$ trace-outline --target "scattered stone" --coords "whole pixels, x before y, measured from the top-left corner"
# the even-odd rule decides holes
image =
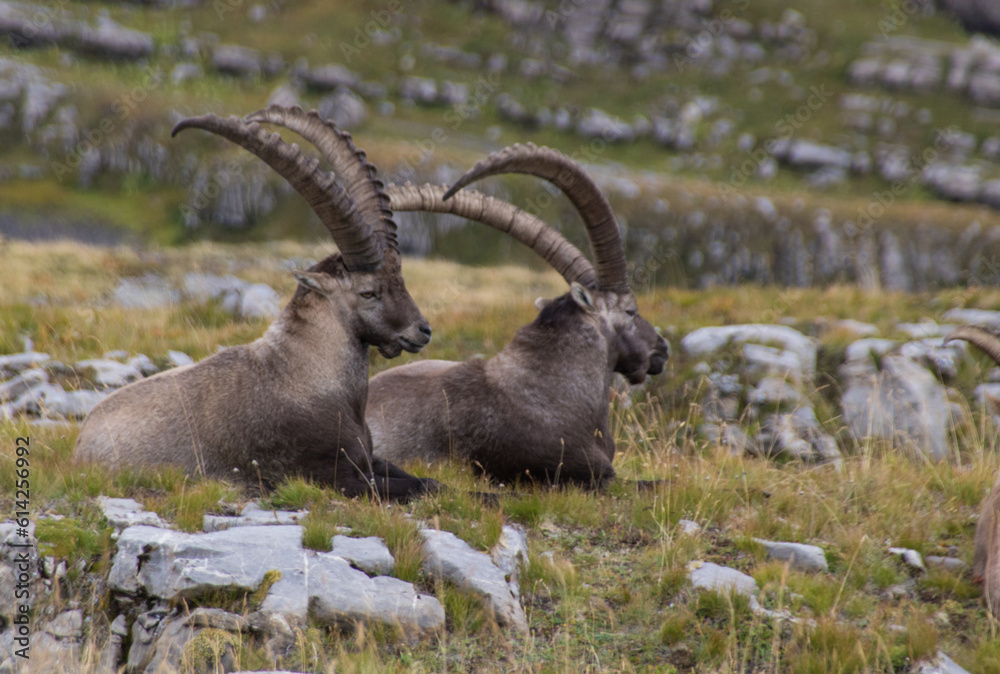
[[[1000,311],[955,308],[944,313],[943,318],[961,324],[968,324],[983,327],[989,329],[1000,331]]]
[[[35,352],[22,353],[0,356],[0,374],[7,376],[12,376],[20,373],[28,369],[33,369],[50,360],[50,356],[47,354]]]
[[[54,388],[45,396],[43,407],[47,416],[57,418],[82,420],[107,396],[109,392],[83,389],[74,391],[65,391],[60,388]]]
[[[256,502],[251,502],[244,507],[239,516],[230,516],[205,514],[203,520],[203,531],[208,532],[225,530],[233,527],[246,526],[291,525],[300,524],[309,511],[296,511],[272,510],[261,508]]]
[[[749,392],[748,400],[751,405],[797,405],[803,401],[803,396],[798,390],[784,379],[773,377],[765,377]]]
[[[912,339],[918,340],[930,338],[943,338],[952,332],[958,326],[954,325],[940,325],[933,321],[926,321],[917,323],[899,323],[896,327],[897,330],[906,334]]]
[[[238,45],[219,45],[212,51],[211,64],[216,71],[226,74],[242,77],[259,77],[263,70],[263,58],[259,51]]]
[[[158,308],[174,304],[180,299],[179,294],[170,284],[167,280],[152,274],[148,274],[142,277],[132,277],[122,278],[112,293],[112,301],[125,308],[146,309]]]
[[[76,363],[76,369],[82,371],[89,371],[94,383],[100,387],[119,388],[142,378],[142,374],[137,368],[112,360],[91,359]]]
[[[528,632],[527,620],[519,601],[509,589],[505,575],[491,560],[488,554],[473,550],[468,544],[449,532],[422,528],[420,532],[424,540],[425,559],[423,563],[423,570],[433,577],[448,581],[481,597],[492,611],[494,617],[500,625],[512,627],[522,632]]]
[[[815,374],[816,362],[816,346],[813,340],[787,326],[755,324],[718,327],[707,327],[696,329],[684,337],[681,342],[684,349],[691,357],[701,357],[725,347],[729,342],[765,344],[777,343],[798,356],[803,374],[810,378]]]
[[[900,557],[908,566],[921,571],[926,571],[926,567],[919,552],[911,549],[891,547],[887,549],[889,553]]]
[[[262,318],[270,320],[277,318],[281,310],[281,296],[267,284],[259,283],[250,285],[244,289],[241,294],[238,314],[244,318],[258,319]]]
[[[332,626],[353,629],[357,622],[376,622],[403,632],[404,636],[412,640],[433,637],[443,630],[445,625],[444,609],[435,597],[416,593],[412,584],[387,576],[370,577],[351,567],[346,560],[330,555],[318,555],[309,567],[310,611],[316,619]]]
[[[190,356],[183,352],[175,350],[168,350],[167,355],[167,360],[171,367],[182,367],[194,364],[194,360]]]
[[[504,573],[511,591],[516,599],[520,597],[520,575],[529,562],[527,540],[525,532],[519,526],[504,525],[498,543],[490,550],[490,557],[495,565]]]
[[[769,557],[781,561],[789,561],[792,569],[811,572],[815,571],[824,572],[829,571],[824,551],[817,546],[788,542],[778,542],[755,538],[753,540],[764,547]]]
[[[36,368],[24,371],[16,377],[6,382],[0,383],[0,403],[10,401],[16,400],[36,386],[48,382],[48,374],[42,369]]]
[[[111,498],[101,495],[98,499],[98,504],[109,524],[119,531],[135,525],[142,525],[165,528],[168,526],[155,512],[145,511],[143,505],[132,499],[124,498]]]
[[[944,652],[938,650],[936,660],[932,662],[922,662],[917,664],[913,670],[913,674],[969,674],[969,672],[950,659]]]
[[[678,522],[678,528],[680,532],[686,535],[691,536],[697,535],[701,530],[701,526],[697,523],[693,521],[685,519],[680,519]]]
[[[890,440],[897,446],[906,447],[919,456],[925,456],[935,461],[944,459],[948,455],[947,436],[949,410],[945,390],[930,371],[902,356],[888,354],[881,360],[881,371],[870,361],[848,362],[841,369],[845,390],[841,400],[841,407],[851,435],[860,443],[869,437]]]
[[[969,567],[967,563],[960,559],[953,557],[947,557],[927,555],[924,560],[928,566],[941,568],[947,570],[961,573],[966,571]]]
[[[126,364],[139,370],[146,377],[151,376],[159,372],[159,369],[147,355],[139,354],[128,360]]]
[[[737,570],[715,564],[711,562],[693,561],[688,566],[690,580],[695,589],[703,589],[723,593],[734,591],[739,594],[750,597],[755,597],[758,591],[757,583],[752,577]]]
[[[335,535],[332,540],[332,549],[330,553],[346,560],[354,567],[370,575],[390,575],[395,568],[395,561],[388,548],[382,540],[376,537],[355,538],[343,535]]]
[[[746,373],[752,376],[760,373],[781,378],[787,378],[797,382],[801,382],[803,373],[801,367],[801,363],[797,354],[791,351],[746,342],[743,347],[743,353],[747,366]]]
[[[363,125],[368,116],[367,107],[363,99],[351,90],[344,86],[340,86],[330,95],[323,98],[318,105],[318,112],[324,119],[332,119],[338,127],[346,130],[355,129]]]

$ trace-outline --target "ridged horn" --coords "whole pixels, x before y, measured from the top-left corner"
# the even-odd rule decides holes
[[[396,226],[382,182],[378,180],[376,168],[367,160],[365,152],[354,145],[351,135],[338,129],[333,122],[322,118],[315,110],[306,113],[300,106],[288,107],[273,105],[267,108],[249,114],[244,117],[245,121],[280,125],[294,132],[314,145],[331,165],[335,174],[353,200],[356,207],[381,236],[386,247],[397,251]]]
[[[960,339],[968,342],[979,348],[1000,366],[1000,338],[991,332],[978,326],[966,325],[956,329],[948,335],[944,341],[945,344],[953,340]]]
[[[404,185],[387,185],[385,189],[390,199],[392,209],[396,211],[426,211],[452,214],[480,222],[509,235],[521,243],[531,248],[561,274],[568,283],[576,282],[591,288],[596,287],[596,275],[593,267],[580,250],[542,220],[507,202],[481,193],[475,190],[464,190],[445,202],[444,195],[448,186],[427,184],[419,185],[408,183]]]
[[[559,188],[570,200],[584,221],[594,259],[598,288],[623,293],[629,292],[625,254],[617,223],[609,203],[596,184],[574,160],[556,150],[528,143],[514,145],[490,154],[461,177],[444,195],[444,199],[449,199],[460,189],[484,177],[509,172],[530,174],[547,180]]]
[[[220,136],[252,152],[291,184],[304,198],[330,233],[341,252],[346,267],[350,270],[374,269],[380,265],[383,259],[382,247],[372,227],[358,210],[350,196],[336,181],[332,175],[320,169],[318,160],[305,157],[297,146],[286,143],[276,134],[261,128],[259,124],[246,122],[236,117],[221,118],[213,114],[183,119],[173,128],[172,137],[189,128],[198,128]]]

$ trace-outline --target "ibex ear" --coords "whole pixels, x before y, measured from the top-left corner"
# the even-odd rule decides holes
[[[545,298],[539,296],[534,302],[535,307],[539,310],[542,310],[549,305],[553,300]]]
[[[570,293],[573,300],[582,308],[588,311],[594,310],[595,306],[595,301],[589,290],[577,282],[572,282]]]
[[[324,273],[320,273],[296,270],[292,272],[299,284],[308,289],[316,292],[324,296],[328,296],[339,288],[341,284],[340,280]]]

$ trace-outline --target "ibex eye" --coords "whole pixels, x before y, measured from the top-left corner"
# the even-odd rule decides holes
[[[367,299],[371,299],[375,297],[377,293],[371,292],[363,292],[359,293],[361,297]]]
[[[626,310],[626,314],[630,317],[633,318],[637,316],[637,309],[631,308]]]

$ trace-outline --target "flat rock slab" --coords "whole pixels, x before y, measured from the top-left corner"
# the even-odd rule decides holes
[[[504,573],[495,565],[486,553],[475,551],[468,544],[449,532],[422,528],[419,532],[424,539],[425,558],[422,569],[434,578],[448,581],[477,595],[485,601],[499,624],[512,627],[527,633],[527,620],[519,601],[511,591]]]
[[[115,388],[122,387],[143,377],[141,371],[135,367],[114,360],[92,359],[78,362],[75,367],[79,370],[88,370],[92,372],[93,381],[100,386]]]
[[[381,539],[374,537],[355,538],[343,535],[335,535],[332,539],[332,547],[331,554],[343,558],[356,568],[361,570],[370,575],[390,575],[394,569],[395,561],[387,546]]]
[[[112,498],[101,496],[98,500],[98,505],[102,510],[105,517],[112,526],[119,530],[136,525],[145,525],[153,527],[166,528],[167,524],[154,512],[145,511],[143,505],[132,499],[122,498]]]
[[[912,670],[914,674],[969,674],[969,672],[956,663],[942,651],[939,651],[935,660],[931,662],[926,662],[920,663]]]
[[[190,534],[142,525],[125,528],[118,540],[118,548],[108,580],[110,589],[134,595],[140,593],[172,602],[182,597],[195,597],[222,588],[255,591],[266,581],[270,584],[261,607],[262,613],[279,613],[292,624],[304,626],[308,615],[338,626],[363,622],[377,622],[403,631],[407,638],[424,638],[444,628],[444,611],[435,597],[418,594],[411,584],[388,576],[372,578],[335,554],[303,549],[301,542],[303,528],[297,525],[261,526],[243,526],[208,533]]]
[[[418,594],[412,584],[387,576],[370,577],[354,568],[345,560],[336,556],[319,554],[311,563],[308,572],[310,600],[310,611],[316,619],[330,625],[351,628],[358,622],[378,622],[399,629],[409,639],[430,637],[444,629],[445,623],[444,609],[435,597]]]
[[[689,566],[689,578],[696,589],[702,589],[723,592],[735,591],[739,594],[749,597],[755,597],[758,591],[757,583],[752,577],[737,570],[722,566],[709,562],[692,562]]]
[[[498,543],[490,550],[490,558],[506,577],[511,591],[516,598],[520,598],[520,574],[527,565],[529,560],[526,534],[521,528],[509,525],[504,525]]]
[[[309,511],[291,511],[262,509],[258,504],[251,502],[244,507],[239,516],[223,516],[206,514],[203,519],[203,531],[207,532],[220,531],[235,527],[250,526],[285,525],[292,525],[297,524],[307,515]]]
[[[0,373],[5,373],[17,374],[24,370],[38,367],[50,359],[50,355],[38,352],[27,352],[0,356]]]
[[[721,349],[731,342],[765,344],[780,344],[784,349],[795,353],[798,357],[802,373],[810,378],[815,374],[817,347],[813,340],[801,333],[787,326],[759,324],[747,324],[719,327],[705,327],[694,330],[682,339],[681,344],[688,354],[696,358]]]
[[[815,571],[828,572],[828,566],[823,549],[816,546],[790,542],[778,542],[754,538],[753,540],[764,547],[769,557],[781,561],[790,561],[792,569],[804,571]]]

